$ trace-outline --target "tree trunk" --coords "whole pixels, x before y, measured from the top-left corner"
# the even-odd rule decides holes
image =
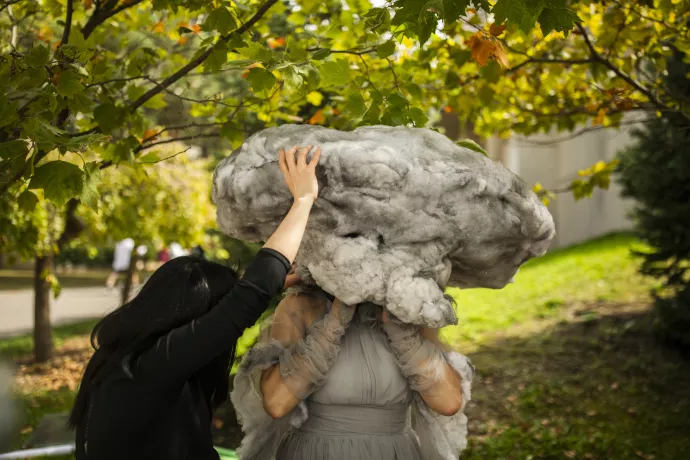
[[[50,315],[51,287],[46,277],[54,271],[54,254],[42,257],[36,256],[34,271],[34,357],[37,362],[46,362],[52,357],[53,351],[52,331]],[[65,225],[62,233],[56,243],[59,251],[70,241],[78,236],[85,227],[85,223],[75,214],[80,201],[72,199],[66,204]]]
[[[34,278],[34,355],[37,362],[46,362],[52,357],[53,349],[52,333],[50,315],[50,283],[46,280],[46,276],[51,273],[53,262],[53,256],[39,257],[35,257]]]
[[[130,260],[130,264],[127,271],[125,280],[124,285],[122,290],[121,303],[124,304],[128,301],[132,290],[133,282],[134,275],[136,271],[136,267],[138,260],[138,255],[135,247],[132,252]]]

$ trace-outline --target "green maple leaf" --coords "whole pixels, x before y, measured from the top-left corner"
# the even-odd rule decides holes
[[[64,97],[71,98],[77,93],[81,92],[84,88],[80,81],[80,77],[74,70],[66,70],[58,75],[56,82],[56,87],[59,94]]]
[[[266,70],[262,68],[255,67],[250,70],[247,75],[247,80],[250,84],[254,92],[260,92],[264,90],[270,90],[275,85],[276,79],[274,75]]]
[[[205,22],[204,25],[207,30],[215,30],[224,35],[225,35],[233,30],[237,27],[237,23],[235,19],[228,9],[224,6],[220,6],[211,12]]]
[[[29,185],[29,189],[43,189],[45,198],[50,200],[58,206],[61,207],[70,199],[81,194],[84,182],[84,173],[79,167],[71,163],[61,160],[56,160],[44,164],[36,168]]]
[[[581,21],[577,14],[567,8],[563,7],[564,8],[544,8],[544,9],[539,16],[538,21],[544,36],[554,30],[562,32],[566,34],[573,28],[574,24]]]

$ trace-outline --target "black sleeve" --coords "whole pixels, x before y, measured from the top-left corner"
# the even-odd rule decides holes
[[[136,362],[136,377],[143,382],[163,384],[184,381],[216,357],[234,346],[245,329],[255,324],[268,305],[272,297],[281,290],[290,267],[289,261],[280,253],[271,249],[263,248],[247,268],[242,279],[238,280],[229,293],[206,314],[181,327],[173,330],[159,339],[154,346],[140,355]]]

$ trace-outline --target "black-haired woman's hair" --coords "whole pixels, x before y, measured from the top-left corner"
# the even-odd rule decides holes
[[[98,322],[91,334],[91,343],[95,351],[86,368],[68,423],[73,429],[84,423],[90,393],[94,387],[127,359],[133,363],[137,356],[155,344],[158,339],[174,329],[184,325],[205,314],[229,292],[237,280],[237,273],[232,269],[196,256],[182,256],[169,261],[156,270],[134,298],[111,313]],[[234,348],[216,358],[197,372],[211,411],[217,408],[228,399],[229,385],[229,375],[235,352]]]

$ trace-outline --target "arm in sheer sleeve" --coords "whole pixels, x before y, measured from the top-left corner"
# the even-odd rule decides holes
[[[307,295],[292,295],[284,298],[272,318],[267,320],[259,341],[244,357],[235,378],[231,398],[245,436],[237,453],[244,460],[274,460],[277,448],[286,433],[302,424],[308,417],[306,404],[292,393],[300,394],[317,385],[312,379],[307,378],[313,365],[292,356],[297,350],[310,349],[307,353],[312,353],[320,358],[311,357],[304,360],[328,361],[333,354],[332,346],[326,345],[327,351],[317,351],[317,345],[311,346],[306,344],[314,339],[307,338],[316,329],[320,329],[319,322],[325,330],[332,325],[333,318],[326,318],[326,298],[317,298]],[[286,361],[286,369],[293,370],[293,377],[288,377],[287,385],[281,374],[281,361]],[[343,328],[348,321],[347,315],[335,314]],[[323,374],[327,371],[322,368],[318,374]]]
[[[383,328],[389,339],[391,347],[398,360],[401,371],[408,380],[412,389],[418,392],[430,408],[443,415],[450,416],[458,412],[462,406],[462,377],[448,362],[447,353],[451,350],[440,341],[437,330],[417,327],[413,325],[405,324],[393,318],[384,323]]]
[[[329,311],[319,319],[319,308],[322,315],[324,308],[323,303],[314,303],[313,299],[302,299],[306,296],[295,296],[284,299],[275,314],[272,330],[272,337],[284,347],[277,365],[263,372],[262,381],[262,392],[265,410],[273,417],[279,418],[290,412],[300,401],[305,399],[325,383],[328,371],[337,357],[340,347],[340,340],[351,320],[355,308],[340,304],[337,300]],[[308,323],[312,324],[307,328]]]
[[[397,358],[401,371],[415,391],[412,413],[412,426],[418,437],[422,451],[422,458],[432,460],[457,460],[459,453],[467,446],[467,416],[463,413],[467,403],[471,398],[471,384],[474,373],[474,368],[469,359],[441,342],[437,330],[408,325],[393,319],[384,324],[384,330],[389,338],[392,349]]]

